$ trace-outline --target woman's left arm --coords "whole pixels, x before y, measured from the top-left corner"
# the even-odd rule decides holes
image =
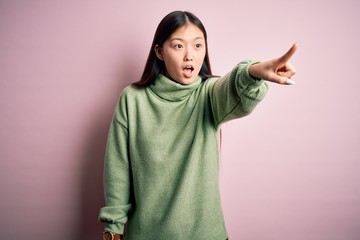
[[[218,126],[221,124],[230,120],[243,117],[251,113],[259,102],[263,99],[268,89],[268,86],[265,81],[255,79],[250,75],[249,70],[250,66],[258,63],[250,60],[240,62],[231,72],[220,78],[209,80],[213,84],[210,93],[210,99],[212,112],[215,125]]]
[[[259,102],[263,99],[268,89],[268,87],[265,81],[268,81],[281,84],[290,85],[296,83],[291,78],[296,72],[294,67],[288,62],[297,49],[297,44],[294,44],[284,55],[279,58],[274,59],[263,62],[243,61],[234,68],[230,73],[215,81],[210,96],[212,111],[216,126],[227,121],[237,118],[243,117],[251,113]]]

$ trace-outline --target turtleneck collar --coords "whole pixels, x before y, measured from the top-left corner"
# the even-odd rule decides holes
[[[150,89],[157,95],[161,98],[172,102],[179,101],[187,97],[188,96],[195,90],[200,86],[202,80],[199,76],[195,79],[193,83],[187,85],[183,85],[172,80],[168,78],[161,74],[159,74],[159,75],[152,85],[150,85]]]

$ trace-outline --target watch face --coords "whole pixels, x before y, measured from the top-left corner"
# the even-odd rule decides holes
[[[103,235],[103,240],[112,240],[112,234],[109,232],[104,232]]]

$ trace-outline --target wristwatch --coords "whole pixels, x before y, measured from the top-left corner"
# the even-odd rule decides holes
[[[111,231],[104,231],[103,234],[103,240],[124,240],[123,235],[118,234],[110,232]]]

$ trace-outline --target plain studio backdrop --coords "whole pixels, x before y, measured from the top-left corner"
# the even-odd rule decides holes
[[[257,0],[251,1],[229,0],[218,1],[168,0],[143,1],[101,0],[86,1],[0,0],[0,212],[0,239],[50,239],[54,240],[75,239],[101,240],[102,226],[97,220],[99,208],[103,206],[102,174],[104,153],[108,129],[117,99],[123,87],[140,78],[157,24],[168,13],[174,10],[190,10],[202,20],[208,32],[209,52],[214,74],[224,75],[240,61],[246,59],[265,60],[281,56],[296,41],[300,48],[291,61],[298,70],[295,86],[281,86],[271,83],[268,95],[250,116],[224,124],[221,160],[221,185],[222,201],[229,237],[233,240],[360,240],[360,79],[359,75],[360,33],[360,3],[355,0],[313,1]]]

